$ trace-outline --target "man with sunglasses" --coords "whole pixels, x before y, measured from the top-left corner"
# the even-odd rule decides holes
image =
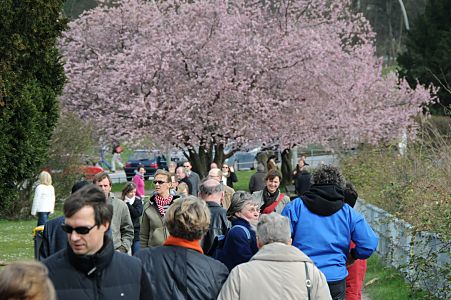
[[[70,300],[89,299],[109,300],[122,299],[152,299],[150,292],[150,283],[140,261],[133,257],[114,251],[113,243],[107,232],[111,223],[113,211],[112,206],[107,204],[104,192],[97,186],[89,184],[73,194],[66,200],[63,207],[65,220],[61,227],[67,234],[68,243],[69,247],[56,253],[44,261],[49,271],[49,276],[52,281],[57,293],[58,299]]]
[[[106,172],[96,174],[92,182],[102,189],[107,199],[107,203],[112,205],[113,209],[113,216],[111,222],[111,231],[114,247],[115,250],[126,254],[131,248],[134,237],[134,229],[129,210],[125,202],[115,197],[112,192],[111,194],[112,182],[110,177]]]

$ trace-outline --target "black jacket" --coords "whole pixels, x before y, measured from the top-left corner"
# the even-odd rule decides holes
[[[62,230],[61,226],[65,221],[64,215],[59,217],[51,220],[45,223],[43,232],[42,241],[39,251],[39,260],[43,260],[48,257],[62,249],[65,249],[67,245],[67,234]]]
[[[230,174],[227,178],[227,186],[231,187],[232,189],[233,187],[233,183],[238,181],[237,177],[235,173],[236,172],[230,172]]]
[[[137,196],[136,195],[134,203],[131,205],[132,204],[126,202],[127,205],[130,213],[131,218],[134,228],[134,237],[133,242],[138,241],[141,239],[139,237],[140,233],[140,217],[142,216],[143,212],[143,203],[141,198]]]
[[[227,211],[223,207],[216,203],[211,201],[206,201],[207,204],[210,211],[211,217],[209,228],[208,232],[206,233],[201,242],[201,244],[204,254],[211,256],[210,250],[214,240],[216,236],[222,235],[226,236],[228,229],[232,226],[226,215]]]
[[[110,238],[105,237],[104,242],[104,246],[100,251],[93,255],[77,255],[73,252],[71,247],[67,246],[66,250],[62,250],[47,259],[43,262],[47,267],[49,271],[49,276],[56,290],[57,296],[59,300],[89,300],[93,299],[100,300],[112,300],[157,299],[150,292],[150,283],[140,261],[133,257],[114,251],[112,242]]]
[[[216,299],[224,282],[227,279],[228,273],[227,267],[218,261],[194,250],[178,246],[160,246],[158,247],[143,249],[135,255],[142,260],[144,267],[149,276],[151,283],[152,294],[157,295],[159,300],[191,299],[196,300],[207,300]]]

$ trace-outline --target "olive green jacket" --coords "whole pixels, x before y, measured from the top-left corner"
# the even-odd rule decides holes
[[[118,250],[124,253],[128,252],[131,248],[134,236],[134,229],[132,221],[130,215],[128,207],[125,202],[117,198],[110,194],[109,200],[113,208],[113,214],[111,222],[111,226],[112,238],[115,250]]]
[[[163,222],[163,216],[161,215],[155,202],[155,196],[152,196],[149,201],[144,204],[140,232],[140,242],[141,248],[146,248],[158,246],[162,245],[166,239],[168,237],[169,233]],[[178,196],[174,196],[173,201],[178,198]]]

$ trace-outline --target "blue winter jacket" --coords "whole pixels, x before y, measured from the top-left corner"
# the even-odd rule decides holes
[[[332,214],[327,216],[318,215],[310,211],[304,202],[300,198],[296,198],[284,207],[282,214],[290,219],[293,245],[298,248],[311,258],[315,264],[324,274],[328,282],[338,281],[346,278],[348,274],[346,266],[347,257],[349,252],[350,240],[354,241],[356,246],[352,253],[353,257],[357,259],[366,259],[375,251],[378,243],[378,238],[377,236],[362,216],[347,204],[344,204],[339,210]]]
[[[232,223],[232,227],[227,234],[222,249],[217,249],[217,253],[214,257],[219,260],[226,265],[230,272],[236,265],[243,263],[248,262],[251,258],[258,250],[256,242],[256,234],[254,230],[250,226],[249,222],[241,218],[236,218]],[[248,233],[246,231],[242,228],[235,225],[240,225],[246,227],[248,230]],[[250,235],[250,239],[248,239],[247,233],[251,234]]]

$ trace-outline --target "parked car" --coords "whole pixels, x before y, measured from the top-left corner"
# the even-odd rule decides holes
[[[257,151],[251,151],[247,152],[243,151],[239,151],[235,153],[233,153],[235,154],[224,161],[230,166],[234,166],[233,167],[236,171],[243,170],[251,170],[256,169],[257,164],[256,157]]]
[[[136,170],[139,165],[143,165],[146,171],[145,176],[146,181],[149,177],[154,175],[157,169],[163,169],[167,170],[167,162],[165,156],[156,150],[140,149],[134,151],[129,157],[124,167],[125,172],[127,180],[132,180]]]

